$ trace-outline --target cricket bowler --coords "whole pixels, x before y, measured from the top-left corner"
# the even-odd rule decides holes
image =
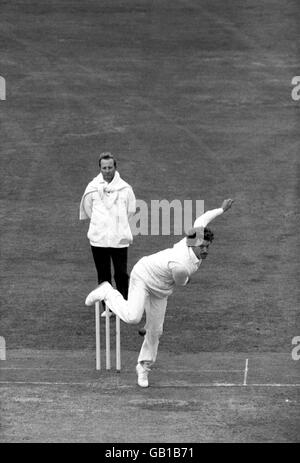
[[[226,198],[220,207],[206,212],[196,219],[192,228],[187,235],[172,247],[142,258],[134,265],[130,275],[128,299],[124,299],[121,293],[112,287],[109,282],[103,282],[87,296],[85,303],[89,307],[97,301],[104,301],[110,309],[126,323],[133,324],[138,324],[142,318],[144,311],[146,312],[145,335],[136,366],[137,382],[140,387],[149,387],[148,377],[151,367],[156,360],[159,342],[162,333],[168,298],[173,293],[175,286],[185,286],[207,256],[209,247],[214,238],[214,234],[207,226],[211,221],[231,208],[234,200]]]

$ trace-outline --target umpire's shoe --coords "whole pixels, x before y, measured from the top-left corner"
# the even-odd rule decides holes
[[[111,310],[108,310],[108,314],[109,318],[112,317],[116,316],[115,315]],[[106,318],[106,310],[104,310],[101,315],[102,318]]]

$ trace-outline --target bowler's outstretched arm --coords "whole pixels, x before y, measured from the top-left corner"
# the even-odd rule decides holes
[[[208,224],[209,223],[218,216],[222,214],[228,210],[232,205],[234,201],[235,200],[229,199],[225,199],[227,200],[224,200],[221,207],[206,212],[196,219],[194,223],[194,227],[201,227],[205,228]]]

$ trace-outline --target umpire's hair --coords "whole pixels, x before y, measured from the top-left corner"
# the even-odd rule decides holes
[[[99,161],[99,166],[101,169],[101,162],[104,158],[104,160],[113,159],[114,163],[114,166],[116,169],[117,165],[116,161],[115,159],[111,152],[103,152],[100,154]]]

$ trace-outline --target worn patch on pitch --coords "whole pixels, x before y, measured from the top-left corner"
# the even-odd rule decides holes
[[[192,400],[192,401],[179,400],[165,399],[136,399],[129,401],[129,405],[145,409],[154,410],[164,411],[162,410],[175,410],[182,411],[191,410],[197,408],[197,401]]]
[[[13,401],[19,403],[28,403],[26,402],[35,403],[51,403],[55,401],[52,399],[45,399],[37,397],[16,397],[18,398],[14,398]]]

